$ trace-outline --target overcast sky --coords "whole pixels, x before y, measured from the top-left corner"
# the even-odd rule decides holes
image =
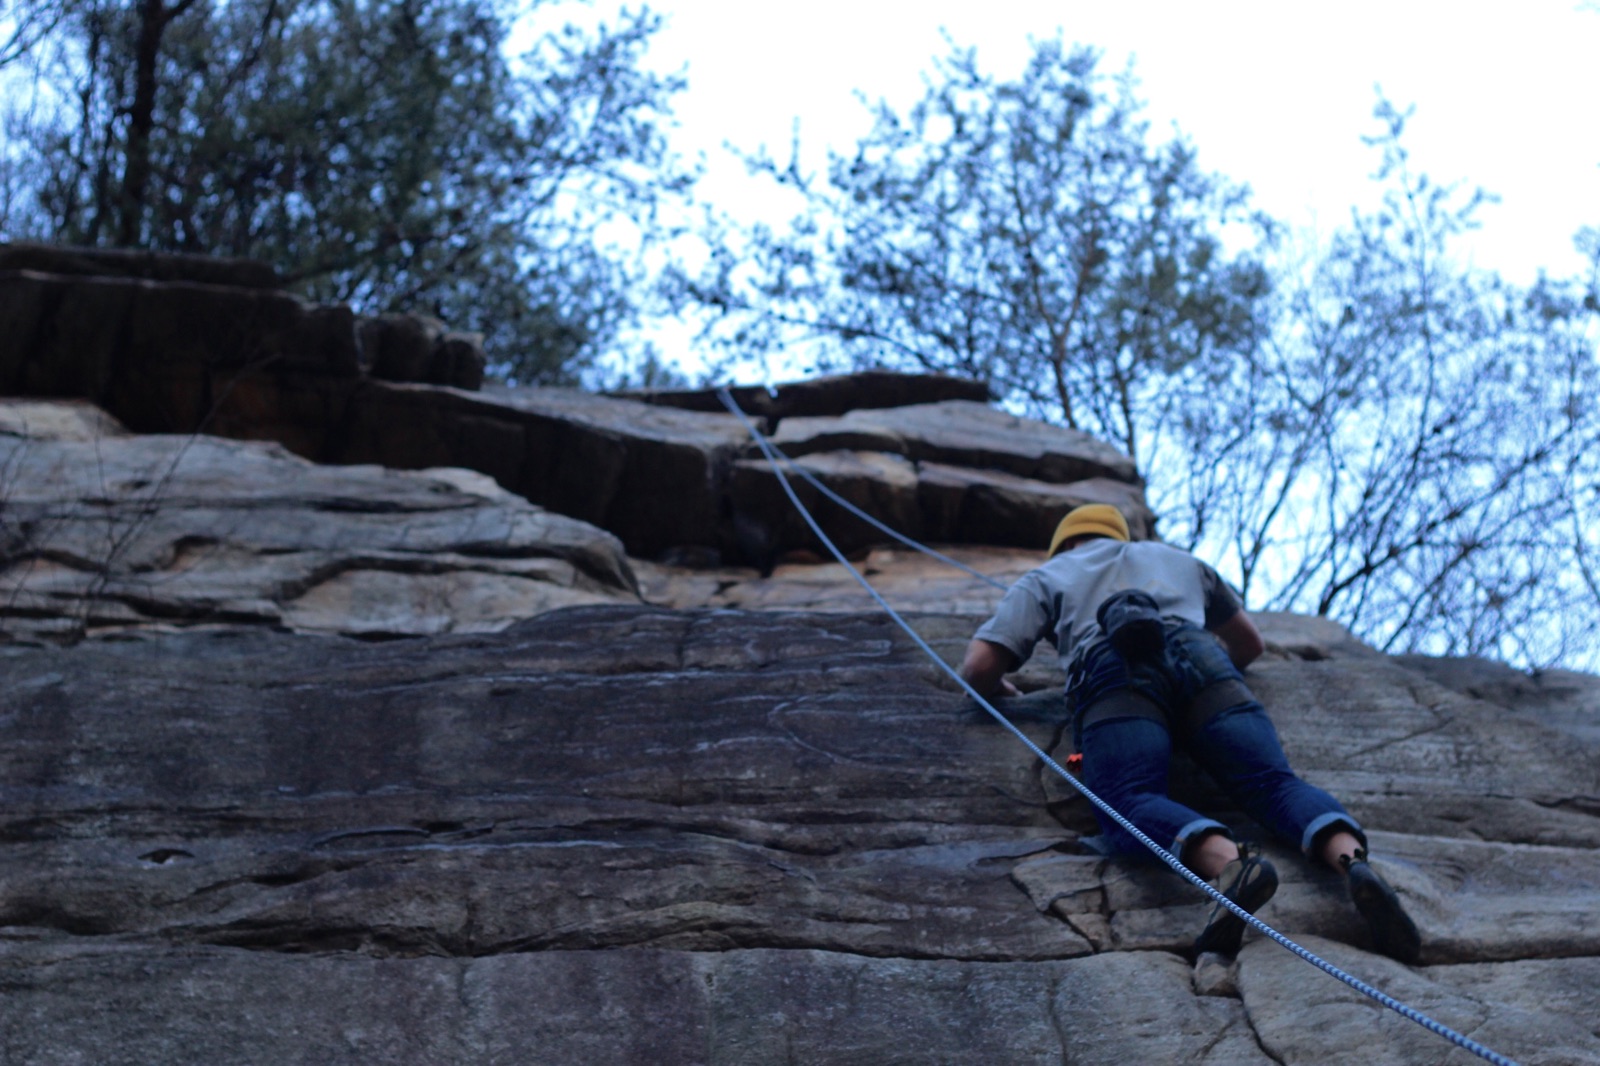
[[[701,194],[737,215],[759,214],[773,208],[721,144],[786,152],[796,122],[808,159],[820,165],[826,148],[849,149],[869,124],[857,92],[904,107],[919,96],[933,56],[947,53],[942,29],[958,44],[976,46],[983,68],[1007,79],[1019,74],[1034,38],[1055,36],[1103,50],[1102,70],[1116,71],[1133,56],[1155,134],[1179,127],[1196,145],[1202,166],[1251,185],[1258,206],[1286,221],[1331,230],[1372,190],[1367,180],[1377,159],[1360,138],[1377,130],[1372,113],[1378,85],[1397,106],[1416,106],[1407,141],[1417,168],[1442,181],[1458,180],[1499,195],[1502,202],[1485,209],[1472,253],[1477,264],[1527,282],[1541,269],[1566,275],[1580,268],[1571,240],[1579,225],[1600,225],[1600,2],[1557,0],[1311,4],[1277,2],[1089,2],[822,0],[787,5],[728,0],[658,0],[650,5],[668,20],[651,49],[651,64],[687,73],[690,88],[676,101],[679,149],[705,153],[709,171]]]

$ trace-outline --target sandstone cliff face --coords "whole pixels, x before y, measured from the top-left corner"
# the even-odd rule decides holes
[[[1018,744],[950,689],[896,630],[876,615],[697,612],[605,605],[559,610],[501,632],[378,644],[239,629],[0,651],[0,764],[6,827],[0,851],[0,971],[6,1003],[0,1042],[6,1062],[1136,1062],[1458,1062],[1428,1033],[1367,1003],[1266,940],[1250,940],[1232,972],[1194,971],[1181,953],[1207,911],[1193,890],[1149,863],[1113,862],[1075,852],[1090,817]],[[1280,651],[1253,672],[1303,773],[1342,795],[1362,819],[1425,934],[1424,964],[1410,969],[1371,954],[1334,877],[1273,846],[1286,883],[1263,917],[1332,961],[1523,1062],[1597,1061],[1597,752],[1515,710],[1462,696],[1380,656],[1323,645],[1312,662]],[[1060,697],[1044,689],[1008,708],[1037,743],[1059,749]],[[953,656],[972,620],[918,615],[917,623]],[[1191,776],[1178,786],[1220,812],[1227,806]]]
[[[10,634],[77,636],[135,627],[246,623],[287,627],[298,631],[377,636],[497,629],[552,608],[587,603],[638,601],[634,580],[618,540],[599,529],[526,503],[475,472],[459,469],[408,472],[311,464],[272,444],[168,435],[131,436],[95,408],[0,400],[0,471],[4,471],[0,616]]]
[[[393,468],[465,467],[539,506],[607,528],[638,558],[714,559],[769,568],[788,551],[821,547],[789,514],[785,499],[738,421],[705,393],[606,397],[559,389],[481,389],[484,359],[471,340],[427,319],[397,315],[363,318],[340,306],[312,306],[273,286],[271,272],[255,264],[0,245],[0,329],[11,341],[0,352],[0,395],[87,399],[140,434],[193,434],[276,441],[299,456],[324,463],[374,463]],[[1064,507],[1088,501],[1122,505],[1140,536],[1155,527],[1128,459],[1082,433],[1016,419],[985,406],[983,386],[944,378],[877,374],[799,384],[772,393],[740,389],[742,400],[830,488],[917,537],[947,542],[1031,546],[1048,533]],[[882,535],[826,501],[819,509],[848,551],[878,543]]]
[[[1361,1063],[1476,1061],[1252,934],[1233,966],[1184,954],[1209,909],[1196,891],[1151,862],[1102,859],[1077,847],[1096,827],[1085,802],[958,692],[836,565],[818,565],[733,420],[694,393],[621,399],[562,392],[497,393],[377,379],[364,355],[339,372],[280,360],[250,368],[199,420],[235,439],[199,434],[119,399],[237,366],[217,337],[188,350],[136,343],[142,312],[28,330],[0,362],[6,392],[47,378],[100,403],[0,402],[0,975],[0,1063],[102,1063]],[[1423,932],[1424,956],[1414,968],[1374,955],[1336,877],[1269,841],[1285,883],[1262,918],[1336,964],[1523,1063],[1600,1063],[1600,679],[1558,671],[1532,678],[1490,663],[1384,657],[1324,620],[1267,615],[1268,655],[1249,672],[1300,771],[1351,806]],[[1038,526],[1084,498],[1119,502],[1150,532],[1136,472],[1101,445],[996,413],[945,381],[844,380],[742,399],[826,485],[1004,583],[1037,561]],[[999,593],[820,507],[874,582],[951,661]],[[132,306],[203,288],[225,303],[255,296],[325,326],[339,311],[300,307],[255,267],[131,257],[115,280]],[[106,281],[102,259],[0,259],[0,307],[55,308]],[[1063,757],[1062,675],[1045,648],[1018,675],[1026,694],[1004,708],[1035,743]],[[1258,835],[1192,766],[1178,765],[1178,794]],[[396,365],[413,365],[431,326],[394,321]],[[60,377],[40,338],[106,374]]]

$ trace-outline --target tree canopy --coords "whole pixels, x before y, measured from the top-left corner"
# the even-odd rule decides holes
[[[1139,458],[1147,429],[1133,413],[1154,379],[1181,366],[1253,345],[1267,278],[1254,257],[1226,252],[1219,235],[1229,223],[1248,223],[1241,190],[1197,168],[1192,148],[1180,139],[1152,146],[1129,78],[1111,79],[1098,72],[1095,52],[1040,43],[1021,78],[1006,83],[981,71],[971,50],[958,50],[938,64],[928,94],[904,115],[880,103],[871,130],[854,153],[832,156],[823,181],[762,156],[750,164],[800,193],[807,213],[785,232],[759,226],[722,246],[711,270],[689,283],[699,300],[733,315],[725,343],[743,353],[820,340],[823,363],[910,367],[982,378],[1008,400],[1103,436]]]
[[[1461,264],[1455,252],[1483,196],[1435,183],[1413,169],[1404,145],[1405,115],[1380,100],[1374,145],[1383,204],[1330,235],[1308,239],[1250,210],[1246,191],[1200,169],[1193,148],[1180,138],[1153,144],[1131,78],[1100,75],[1094,52],[1043,41],[1014,81],[984,74],[971,51],[959,50],[937,65],[923,98],[903,114],[881,103],[855,152],[832,154],[821,177],[758,155],[749,165],[799,194],[802,213],[787,226],[733,227],[707,270],[683,283],[711,314],[706,335],[737,359],[809,345],[819,365],[911,367],[979,378],[1007,404],[1111,439],[1137,460],[1166,538],[1210,556],[1258,607],[1330,615],[1387,650],[1490,655],[1536,664],[1596,655],[1600,604],[1593,508],[1600,437],[1593,279],[1520,288]],[[1580,236],[1600,263],[1600,237]]]
[[[1174,536],[1220,555],[1264,606],[1333,616],[1385,650],[1482,654],[1540,664],[1597,651],[1591,634],[1600,603],[1574,579],[1573,564],[1595,534],[1573,519],[1574,491],[1600,434],[1600,381],[1594,357],[1591,316],[1569,286],[1546,281],[1525,290],[1463,263],[1456,250],[1484,196],[1436,183],[1413,170],[1403,139],[1405,116],[1381,101],[1377,109],[1382,202],[1316,246],[1280,253],[1272,263],[1276,286],[1264,343],[1222,377],[1204,381],[1182,401],[1205,418],[1189,420],[1176,446],[1194,458],[1168,490]]]
[[[678,80],[649,73],[638,63],[659,21],[646,10],[623,14],[621,24],[585,31],[570,25],[542,38],[519,63],[504,55],[512,8],[497,0],[29,0],[18,7],[19,52],[39,85],[30,108],[8,116],[8,233],[68,241],[254,257],[269,261],[312,299],[348,301],[366,311],[419,310],[483,333],[503,372],[522,382],[568,382],[606,348],[635,311],[640,287],[639,246],[653,238],[656,208],[689,188],[693,175],[669,152],[662,128]],[[619,245],[601,235],[620,226],[627,232]]]

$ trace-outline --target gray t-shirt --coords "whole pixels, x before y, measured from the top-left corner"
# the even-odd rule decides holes
[[[1079,649],[1103,635],[1095,617],[1100,604],[1113,593],[1131,588],[1153,596],[1163,614],[1212,630],[1232,618],[1242,607],[1240,600],[1211,567],[1183,550],[1153,541],[1125,542],[1101,537],[1061,553],[1017,580],[1006,593],[993,616],[974,636],[1009,649],[1021,664],[1028,659],[1040,638],[1052,641],[1066,670]]]

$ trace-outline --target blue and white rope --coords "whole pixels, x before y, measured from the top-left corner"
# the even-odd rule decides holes
[[[1517,1066],[1516,1062],[1427,1016],[1340,969],[1270,927],[1205,882],[1062,767],[948,665],[854,567],[821,528],[799,498],[780,467],[779,456],[788,461],[744,414],[725,387],[717,391],[724,406],[740,420],[765,456],[787,497],[822,543],[895,623],[949,676],[991,716],[1047,766],[1182,877],[1262,933],[1307,962],[1395,1012],[1496,1066]],[[843,502],[834,494],[823,489],[835,502]]]
[[[758,435],[757,439],[770,465],[774,455],[792,472],[797,474],[828,499],[898,542],[959,569],[997,589],[1004,590],[1008,587],[1006,583],[998,580],[903,534],[884,523],[835,492],[798,462]]]

